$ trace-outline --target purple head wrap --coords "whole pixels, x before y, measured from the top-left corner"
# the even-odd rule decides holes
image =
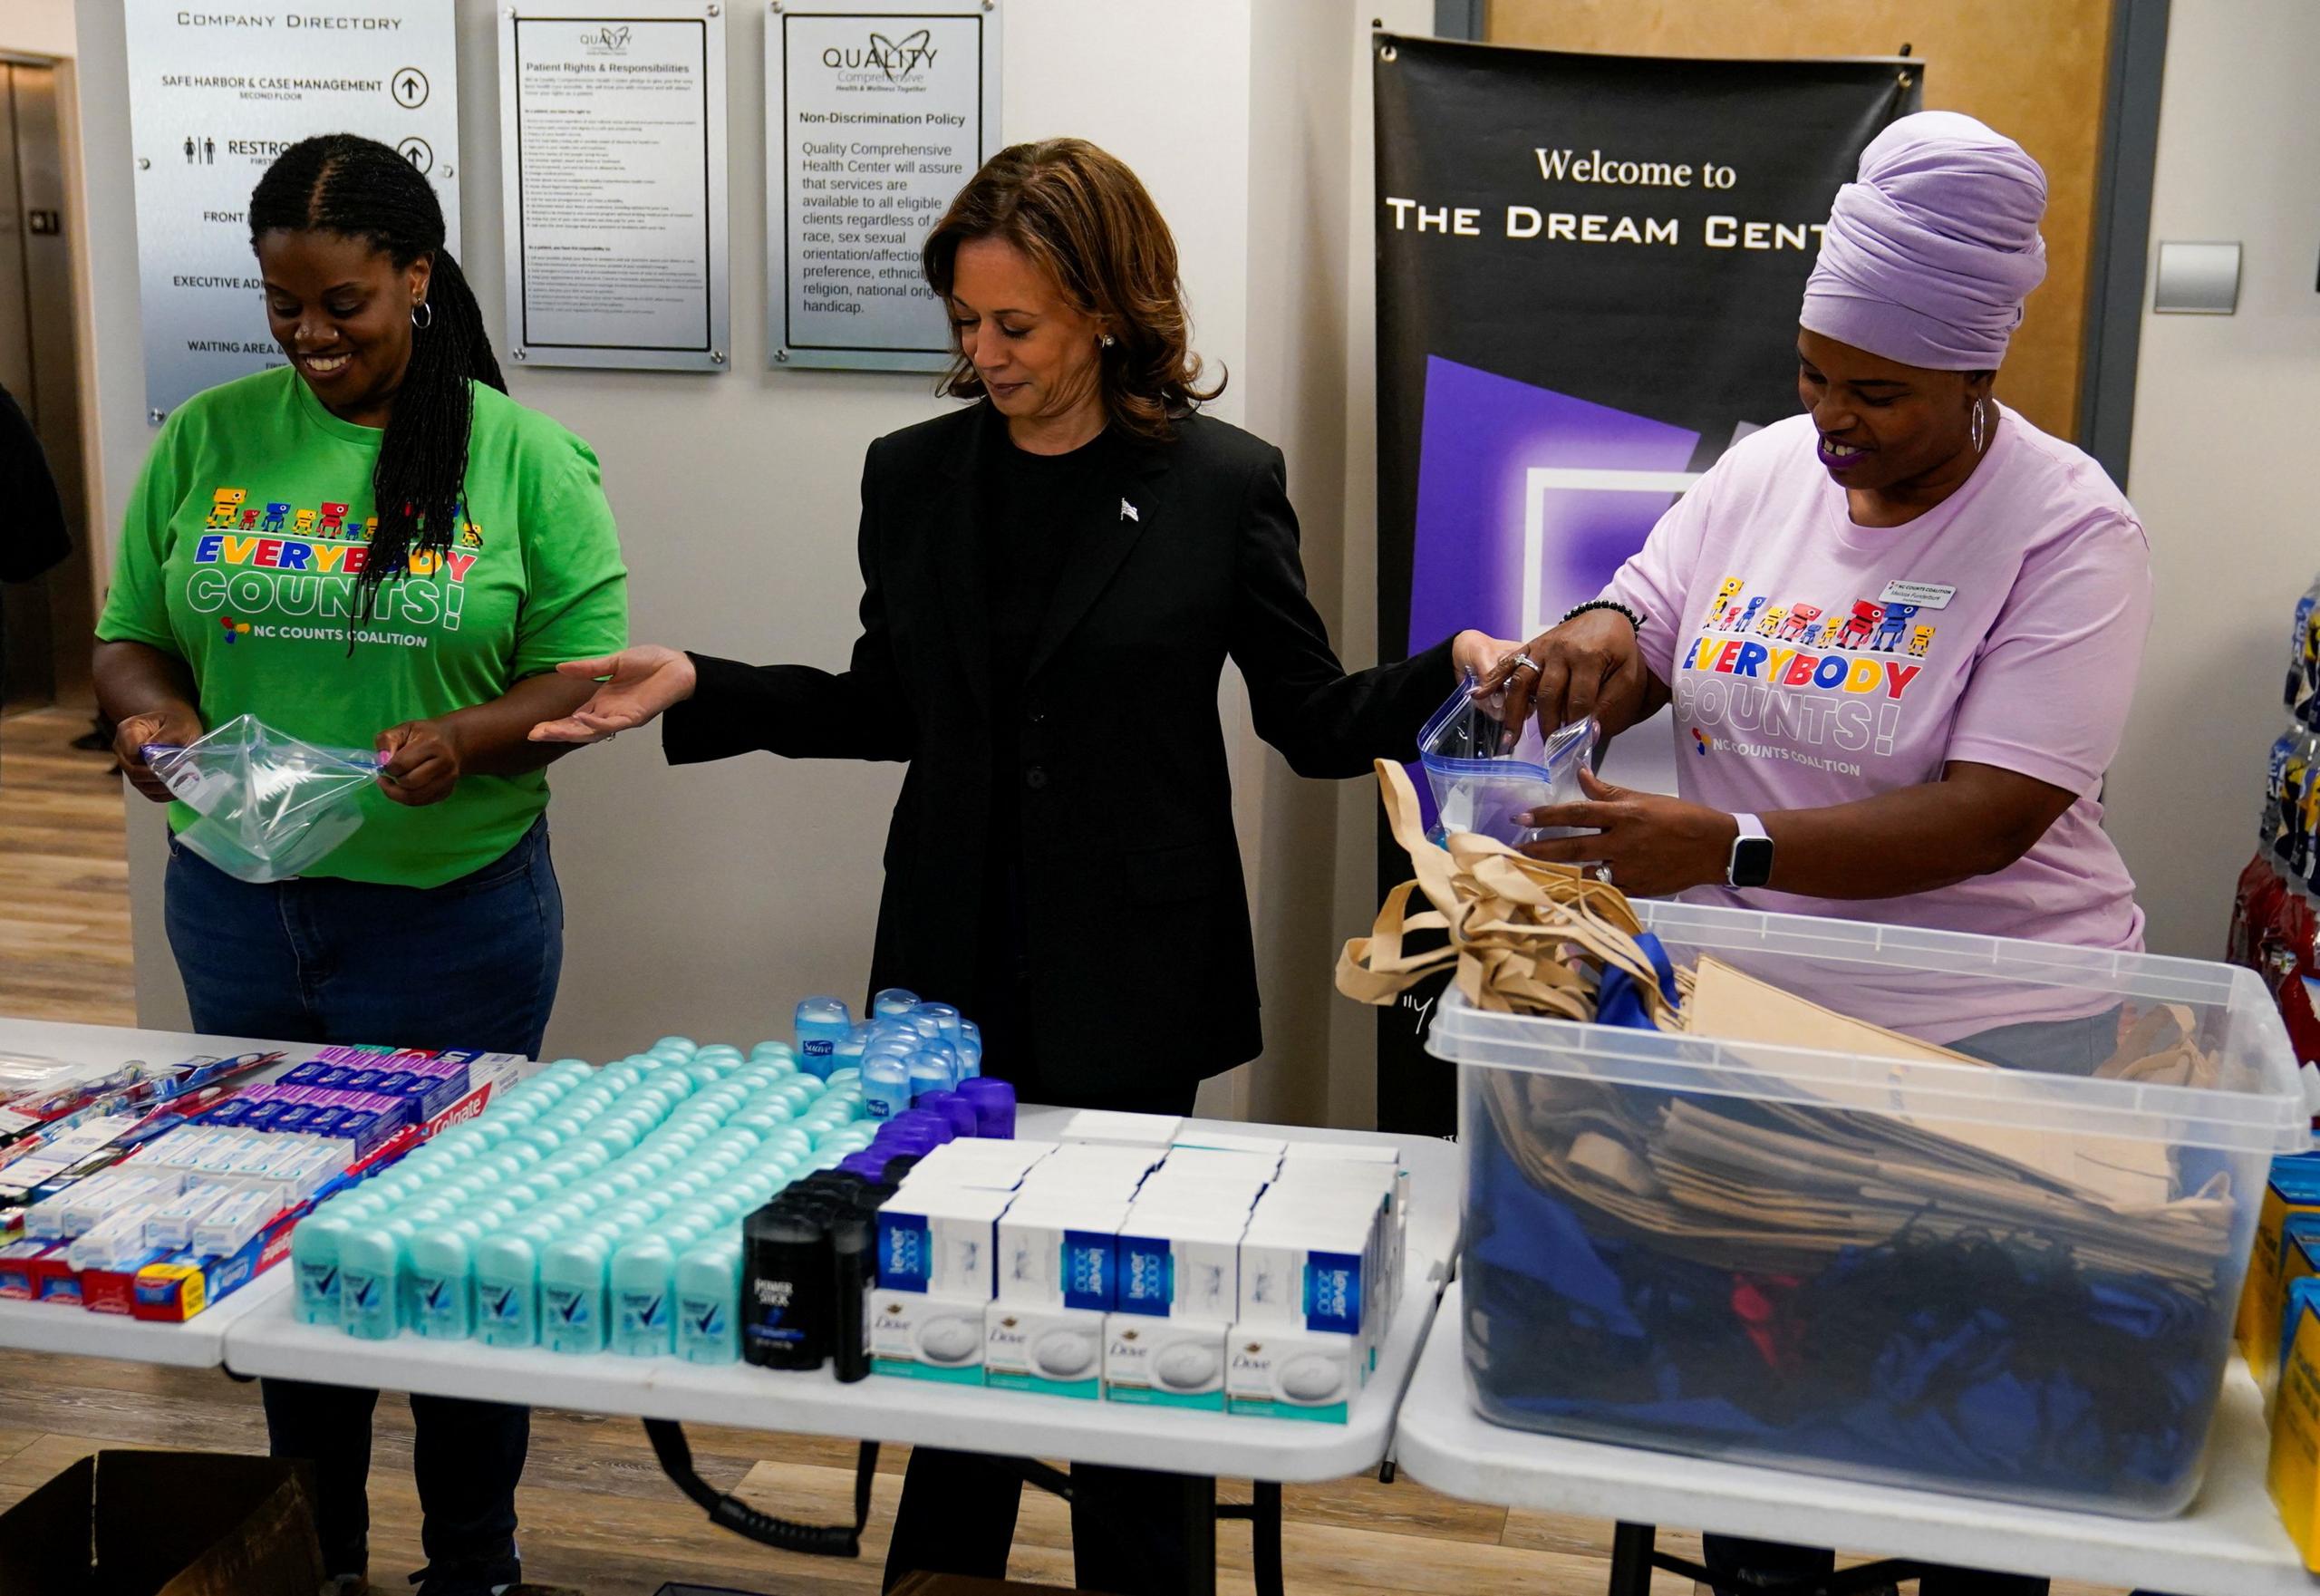
[[[1897,120],[1864,150],[1857,180],[1840,189],[1799,317],[1803,328],[1905,364],[1935,370],[1985,371],[2000,365],[2026,296],[2045,276],[2045,251],[2038,228],[2046,203],[2046,181],[2041,167],[2018,144],[1972,118],[1950,111],[1927,111]]]

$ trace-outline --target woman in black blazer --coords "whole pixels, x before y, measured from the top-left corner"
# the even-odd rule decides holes
[[[910,767],[893,819],[870,988],[895,985],[957,1004],[984,1025],[986,1071],[1012,1080],[1025,1101],[1188,1113],[1199,1083],[1262,1050],[1253,947],[1233,823],[1217,690],[1228,656],[1245,678],[1257,731],[1309,778],[1360,776],[1376,758],[1415,759],[1415,734],[1467,668],[1485,672],[1512,647],[1471,631],[1403,663],[1348,675],[1307,595],[1281,450],[1195,410],[1223,386],[1202,388],[1167,226],[1125,165],[1083,140],[1064,140],[1002,150],[963,190],[923,247],[927,281],[950,309],[960,353],[943,392],[977,403],[875,441],[861,482],[862,632],[846,671],[749,665],[648,645],[563,668],[604,683],[577,714],[534,731],[542,740],[591,741],[666,714],[664,752],[676,764],[764,750],[787,757],[903,760]],[[1017,1485],[1002,1462],[917,1451],[887,1576],[916,1568],[1003,1577]],[[1078,1583],[1114,1592],[1172,1587],[1169,1553],[1127,1525],[1174,1510],[1153,1476],[1074,1469]],[[1114,960],[1115,939],[1085,934],[1076,917],[1116,911],[1151,959]]]

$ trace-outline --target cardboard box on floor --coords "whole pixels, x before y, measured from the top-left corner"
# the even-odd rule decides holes
[[[0,1596],[314,1596],[324,1576],[306,1490],[294,1464],[263,1457],[186,1452],[107,1450],[74,1464],[0,1516]]]

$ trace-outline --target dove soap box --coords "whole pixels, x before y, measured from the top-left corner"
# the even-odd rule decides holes
[[[971,1297],[890,1289],[874,1282],[868,1289],[864,1320],[867,1324],[872,1372],[881,1375],[963,1385],[985,1385],[986,1312],[991,1305],[987,1295]]]
[[[1287,1329],[1271,1324],[1232,1326],[1225,1366],[1227,1408],[1234,1416],[1344,1424],[1353,1399],[1366,1382],[1369,1368],[1368,1348],[1360,1336],[1325,1331]]]
[[[1098,1311],[998,1301],[985,1307],[984,1378],[991,1388],[1093,1400],[1102,1394],[1107,1315]]]
[[[1109,1402],[1223,1412],[1227,1405],[1225,1376],[1229,1325],[1222,1321],[1116,1312],[1105,1317],[1103,1396]]]

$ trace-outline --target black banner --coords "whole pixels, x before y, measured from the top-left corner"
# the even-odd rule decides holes
[[[1379,399],[1378,609],[1381,653],[1401,658],[1468,625],[1525,639],[1597,591],[1679,493],[1737,438],[1794,411],[1797,308],[1833,198],[1877,132],[1919,102],[1921,64],[1900,61],[1714,62],[1537,52],[1378,34],[1375,40]],[[1428,990],[1380,1014],[1379,1123],[1390,1129],[1444,1135],[1455,1127],[1452,1072],[1420,1049]],[[1629,785],[1672,788],[1673,746],[1664,729],[1641,728],[1619,742],[1610,774]],[[1380,885],[1407,878],[1408,865],[1380,827]]]

